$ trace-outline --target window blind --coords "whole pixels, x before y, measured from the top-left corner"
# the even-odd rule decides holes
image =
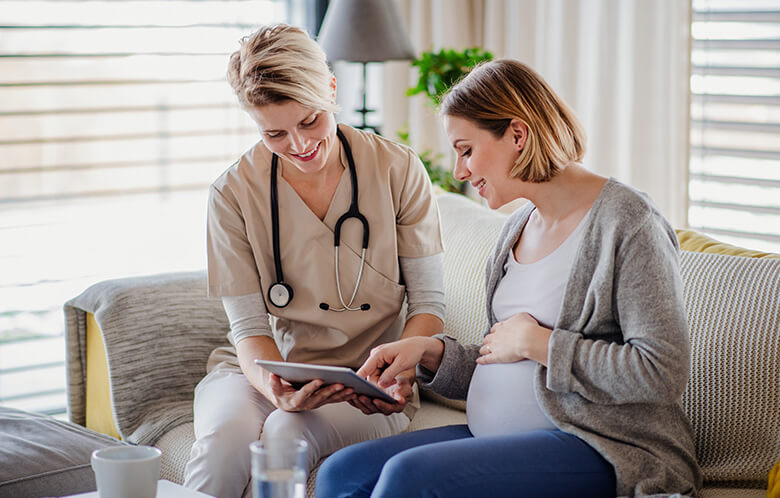
[[[301,25],[305,19],[304,0],[222,1],[0,1],[0,400],[1,404],[63,416],[65,409],[65,377],[62,303],[99,279],[205,267],[205,204],[208,185],[258,138],[256,127],[238,106],[225,77],[228,55],[238,47],[238,40],[261,24],[282,21]]]
[[[689,225],[718,239],[753,249],[780,252],[780,4],[776,1],[744,0],[693,0],[692,37],[691,116],[689,182]]]

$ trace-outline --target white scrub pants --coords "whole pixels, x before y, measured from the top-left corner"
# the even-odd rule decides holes
[[[404,431],[411,421],[403,412],[387,416],[382,414],[366,415],[345,402],[325,405],[315,410],[293,413],[279,410],[252,386],[240,370],[221,366],[208,374],[195,388],[194,411],[194,430],[196,439],[185,472],[184,486],[221,498],[251,497],[250,479],[251,475],[249,444],[261,437],[285,436],[303,438],[309,443],[309,470],[321,459],[343,447],[366,440],[389,436]]]

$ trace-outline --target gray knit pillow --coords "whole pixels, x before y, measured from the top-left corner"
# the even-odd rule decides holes
[[[682,251],[681,268],[692,346],[691,377],[683,398],[683,405],[693,425],[698,459],[707,482],[734,485],[765,487],[768,472],[780,456],[780,260],[728,256]]]

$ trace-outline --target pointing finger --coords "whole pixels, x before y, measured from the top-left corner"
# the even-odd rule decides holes
[[[384,366],[385,362],[381,360],[378,354],[374,354],[375,349],[363,365],[358,369],[357,374],[363,378],[367,378],[369,376],[376,376],[381,372],[381,368]]]

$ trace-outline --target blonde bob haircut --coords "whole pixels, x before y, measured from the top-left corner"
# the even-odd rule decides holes
[[[537,73],[521,62],[509,59],[500,59],[479,65],[449,90],[442,100],[440,107],[440,114],[467,119],[480,128],[489,131],[497,138],[501,138],[505,133],[512,119],[518,119],[528,127],[528,134],[524,147],[510,171],[510,176],[528,182],[539,183],[548,181],[572,162],[581,162],[585,151],[585,134],[581,124],[573,112]]]
[[[335,80],[327,64],[326,55],[319,45],[303,29],[283,24],[265,26],[241,40],[240,49],[231,54],[227,74],[227,78],[243,107],[259,106],[293,100],[311,109],[338,112],[339,108],[334,102]]]

